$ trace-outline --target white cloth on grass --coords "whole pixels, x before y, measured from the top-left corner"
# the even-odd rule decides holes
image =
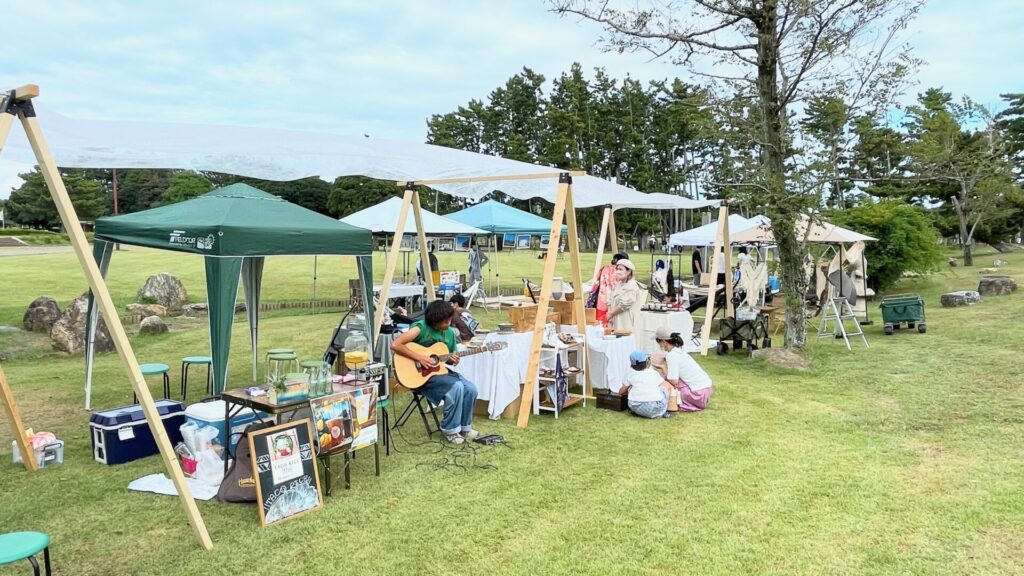
[[[148,492],[165,495],[177,496],[178,494],[173,482],[164,474],[156,473],[132,481],[128,486],[128,490],[143,492]],[[209,485],[192,478],[185,478],[194,499],[206,501],[214,498],[217,494],[219,487]]]

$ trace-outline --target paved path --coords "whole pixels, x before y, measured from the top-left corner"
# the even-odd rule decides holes
[[[69,246],[33,246],[11,247],[0,247],[0,257],[7,256],[38,255],[43,254],[69,253],[73,251],[73,247]]]

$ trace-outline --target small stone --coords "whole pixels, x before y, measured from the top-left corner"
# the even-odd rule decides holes
[[[1018,287],[1016,281],[1012,278],[1008,276],[985,276],[980,280],[977,292],[984,296],[992,296],[1007,295],[1016,291]]]
[[[246,304],[243,300],[243,302],[237,302],[234,307],[234,313],[238,313],[246,311]]]
[[[993,267],[997,268],[1001,268],[1006,266],[1008,264],[1005,260],[999,259],[995,259],[993,262]]]
[[[33,332],[49,332],[54,324],[61,316],[61,310],[54,299],[46,296],[41,296],[33,301],[29,306],[23,317],[23,325],[26,330]]]
[[[136,316],[148,317],[151,316],[167,316],[167,308],[158,304],[145,304],[133,303],[127,305],[126,308],[130,313]]]
[[[981,302],[981,295],[976,291],[957,291],[941,295],[940,300],[941,306],[947,308],[973,305]]]
[[[979,270],[979,273],[984,274],[994,274],[998,272],[997,268],[993,268],[989,267],[991,268],[984,268]]]
[[[12,354],[9,352],[4,351],[0,351],[0,362],[7,361],[8,361],[12,358]]]
[[[153,315],[143,319],[140,325],[139,334],[162,334],[168,332],[168,327],[160,317]]]
[[[948,263],[950,267],[956,267],[958,266],[958,262],[956,258],[948,258]]]
[[[9,333],[16,333],[21,332],[21,329],[15,326],[0,325],[0,334]]]
[[[182,307],[182,315],[189,317],[197,316],[200,314],[208,312],[208,303],[196,303],[194,304],[187,304]]]

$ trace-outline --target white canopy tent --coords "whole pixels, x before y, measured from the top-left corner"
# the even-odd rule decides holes
[[[685,231],[672,234],[669,238],[669,245],[676,247],[697,246],[702,247],[714,245],[719,228],[717,220],[705,225]],[[759,215],[748,219],[737,214],[729,214],[728,221],[732,242],[737,242],[737,234],[742,231],[748,230],[770,222],[766,217]]]
[[[382,202],[354,213],[339,220],[345,223],[367,229],[376,234],[396,234],[398,214],[403,199],[397,196],[388,198]],[[422,222],[425,235],[488,235],[487,231],[475,227],[434,213],[422,208]],[[414,221],[407,221],[404,227],[403,234],[416,234],[417,230]]]
[[[815,221],[806,215],[801,215],[796,225],[797,238],[816,243],[832,243],[836,244],[873,241],[878,241],[876,239],[822,220]],[[774,243],[771,227],[771,221],[762,216],[763,221],[753,226],[732,234],[731,238],[734,243]]]

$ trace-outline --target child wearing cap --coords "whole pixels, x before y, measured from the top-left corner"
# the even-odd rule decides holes
[[[673,333],[668,326],[660,326],[655,335],[655,339],[661,349],[666,353],[664,362],[655,366],[669,384],[679,390],[679,410],[689,412],[701,411],[705,409],[712,393],[712,380],[705,370],[688,354],[683,350],[684,342],[679,333]]]
[[[654,419],[664,417],[668,417],[672,414],[667,412],[669,397],[668,384],[660,374],[650,367],[647,354],[642,351],[638,350],[631,353],[630,360],[632,371],[619,391],[620,395],[628,394],[628,408],[637,416]]]

